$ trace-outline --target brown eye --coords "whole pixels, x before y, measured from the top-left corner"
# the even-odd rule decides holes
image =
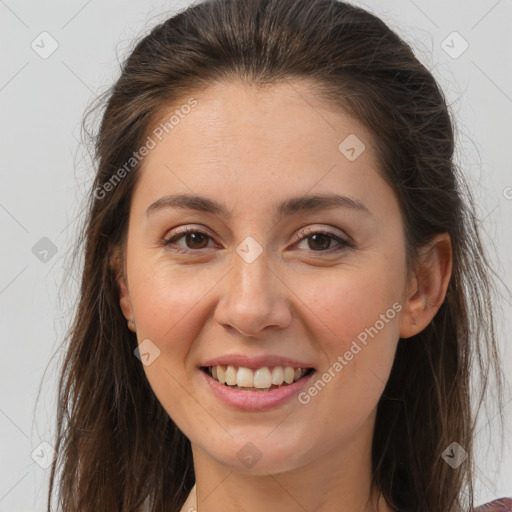
[[[310,241],[309,246],[314,250],[324,250],[328,249],[332,241],[332,237],[326,234],[322,233],[317,233],[308,237]]]
[[[182,253],[193,252],[193,251],[207,248],[208,242],[211,237],[205,233],[195,228],[187,228],[179,233],[163,241],[163,246],[174,252]],[[181,246],[172,246],[180,239],[185,239],[185,247]]]
[[[341,251],[353,247],[352,244],[337,235],[326,231],[314,230],[309,228],[298,233],[301,237],[299,244],[307,240],[308,250],[321,253],[332,253]],[[338,243],[338,247],[330,248],[331,244],[333,240]]]
[[[187,228],[163,241],[163,246],[172,251],[179,253],[190,253],[208,248],[208,242],[213,239],[206,233],[195,228]],[[333,253],[341,251],[353,246],[347,241],[331,232],[315,230],[309,228],[300,232],[301,238],[299,243],[308,240],[308,246],[306,250],[321,253]],[[180,239],[184,239],[185,245],[175,245]],[[338,247],[331,248],[332,241],[337,242]]]
[[[204,243],[206,240],[206,246],[208,241],[208,237],[204,233],[198,232],[192,232],[185,235],[184,234],[186,242],[188,248],[196,249],[200,249],[205,247]]]

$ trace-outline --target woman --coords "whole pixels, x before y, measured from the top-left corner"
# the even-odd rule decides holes
[[[480,372],[484,398],[487,377],[495,374],[500,397],[502,381],[490,307],[491,276],[464,181],[453,161],[454,137],[448,108],[435,80],[407,45],[377,17],[359,8],[333,0],[222,0],[198,3],[154,28],[134,49],[109,95],[96,142],[98,168],[82,238],[86,250],[81,292],[61,378],[58,419],[57,460],[52,470],[48,504],[56,487],[59,507],[67,512],[104,511],[387,511],[473,511],[475,419],[468,395],[470,372]],[[501,499],[486,510],[511,510],[511,500]]]

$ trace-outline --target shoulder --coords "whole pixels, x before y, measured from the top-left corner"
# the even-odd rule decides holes
[[[512,512],[512,497],[502,497],[504,498],[497,499],[477,507],[474,512]]]

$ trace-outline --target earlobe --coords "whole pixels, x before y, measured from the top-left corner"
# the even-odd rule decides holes
[[[117,246],[113,251],[110,260],[110,265],[111,269],[114,274],[118,289],[120,306],[124,316],[129,321],[133,321],[133,314],[131,301],[123,270],[122,260],[119,249]]]
[[[400,333],[400,337],[407,338],[419,333],[427,327],[443,303],[452,273],[452,252],[451,241],[448,233],[442,233],[434,237],[426,246],[422,247],[416,272],[413,278],[414,282],[409,290],[409,294],[405,302]]]

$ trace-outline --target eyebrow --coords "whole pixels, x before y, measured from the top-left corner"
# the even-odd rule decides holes
[[[361,201],[345,196],[332,193],[327,194],[322,194],[308,195],[290,198],[278,204],[274,211],[275,218],[281,218],[302,212],[324,210],[331,210],[341,207],[350,208],[368,215],[372,215],[370,211]],[[163,196],[149,206],[146,211],[147,216],[159,210],[169,208],[174,208],[189,209],[213,214],[228,220],[232,218],[232,214],[224,204],[210,198],[189,194],[175,194]]]

